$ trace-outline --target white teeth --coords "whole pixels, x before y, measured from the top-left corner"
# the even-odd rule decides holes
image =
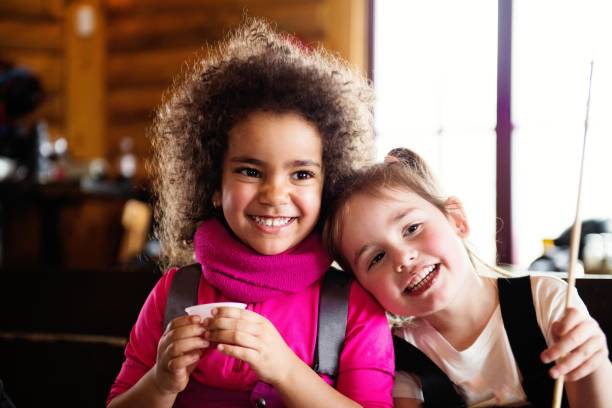
[[[258,224],[263,225],[270,227],[274,227],[281,226],[288,224],[292,219],[291,217],[269,217],[253,216],[254,221]]]
[[[435,269],[437,265],[430,265],[430,266],[423,268],[415,277],[412,281],[413,283],[406,289],[409,290],[413,290],[419,286]]]

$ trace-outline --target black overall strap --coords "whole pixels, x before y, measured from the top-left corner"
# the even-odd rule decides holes
[[[348,313],[348,305],[349,293],[352,279],[349,274],[331,267],[324,276],[320,291],[319,311],[317,337],[313,367],[318,373],[328,375],[333,378],[337,375],[339,358],[342,349],[345,336]],[[176,271],[168,295],[165,311],[164,328],[175,318],[186,314],[184,309],[197,303],[197,294],[201,272],[201,267],[198,263],[183,267]]]
[[[415,374],[420,378],[424,401],[422,407],[466,407],[464,400],[458,393],[447,375],[427,356],[421,351],[411,344],[396,336],[393,337],[396,370]]]
[[[338,370],[339,359],[345,338],[348,313],[349,293],[352,279],[350,274],[331,267],[324,276],[320,292],[317,338],[315,350],[313,367],[316,372],[335,378]]]
[[[192,305],[197,304],[197,299],[199,283],[202,273],[200,264],[195,264],[185,266],[177,270],[174,275],[168,295],[165,311],[164,324],[164,331],[168,324],[174,319],[179,316],[186,315],[185,308]]]
[[[513,354],[523,379],[522,386],[530,403],[538,407],[549,407],[552,403],[554,380],[548,375],[548,370],[552,367],[552,363],[546,365],[540,361],[540,353],[547,348],[546,341],[538,324],[532,296],[530,276],[507,279],[498,279],[498,287],[500,307],[505,328]],[[567,400],[564,393],[562,406],[567,407]]]

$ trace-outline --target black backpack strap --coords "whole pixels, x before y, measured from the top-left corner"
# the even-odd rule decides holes
[[[317,338],[315,349],[313,369],[320,374],[324,374],[333,378],[337,375],[339,360],[345,337],[348,313],[348,305],[349,295],[352,279],[351,275],[346,272],[330,267],[324,276],[320,291]]]
[[[464,400],[457,391],[448,377],[430,358],[417,348],[400,337],[393,336],[396,371],[405,371],[417,375],[421,382],[421,386],[424,398],[423,407],[466,407]]]
[[[548,347],[538,323],[531,289],[530,275],[525,277],[506,279],[498,279],[498,288],[501,313],[506,331],[513,354],[523,378],[522,386],[530,403],[541,408],[551,406],[554,386],[554,380],[549,376],[548,371],[554,364],[543,364],[540,359],[540,353]],[[568,403],[564,392],[562,406],[567,407]]]
[[[200,264],[195,264],[185,266],[177,270],[174,275],[168,295],[165,311],[164,324],[164,331],[168,324],[174,319],[179,316],[186,315],[185,308],[192,305],[197,304],[199,283],[202,273]]]
[[[0,408],[15,408],[15,406],[7,394],[6,394],[2,380],[0,380]]]

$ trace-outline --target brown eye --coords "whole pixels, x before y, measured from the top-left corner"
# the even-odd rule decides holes
[[[368,270],[375,265],[380,262],[383,258],[384,257],[384,253],[382,252],[380,252],[373,257],[368,266]]]
[[[314,177],[314,173],[310,171],[298,171],[293,174],[293,178],[299,180],[306,180],[310,179]]]
[[[239,170],[238,168],[238,173],[248,177],[253,177],[257,178],[261,177],[261,172],[253,168],[240,168]]]
[[[418,224],[412,224],[408,226],[404,229],[403,236],[405,237],[410,236],[417,232],[420,228],[422,224],[416,223]]]

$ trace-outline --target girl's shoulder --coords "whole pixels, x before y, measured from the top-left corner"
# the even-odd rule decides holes
[[[515,276],[509,277],[490,278],[490,279],[505,280],[509,280],[525,278],[529,277],[532,297],[535,303],[543,299],[547,299],[553,296],[557,296],[564,295],[568,284],[562,279],[556,276],[546,275],[516,274]]]
[[[347,324],[341,361],[342,370],[370,368],[393,376],[394,370],[393,345],[391,334],[385,311],[376,300],[355,281],[351,282],[348,309]],[[376,343],[376,347],[371,346]]]
[[[554,291],[563,290],[567,287],[567,283],[562,279],[556,276],[548,275],[530,275],[532,291],[541,290],[550,290]]]
[[[352,311],[359,313],[369,313],[385,315],[384,309],[382,307],[369,292],[366,291],[355,279],[350,283],[349,308],[349,314]]]
[[[530,275],[531,296],[536,315],[537,321],[548,345],[552,344],[551,324],[562,317],[565,311],[565,300],[568,287],[567,283],[562,279],[556,276],[539,275]],[[586,307],[575,288],[572,288],[572,306],[582,312],[588,314]],[[517,299],[517,302],[524,301],[527,299]]]

